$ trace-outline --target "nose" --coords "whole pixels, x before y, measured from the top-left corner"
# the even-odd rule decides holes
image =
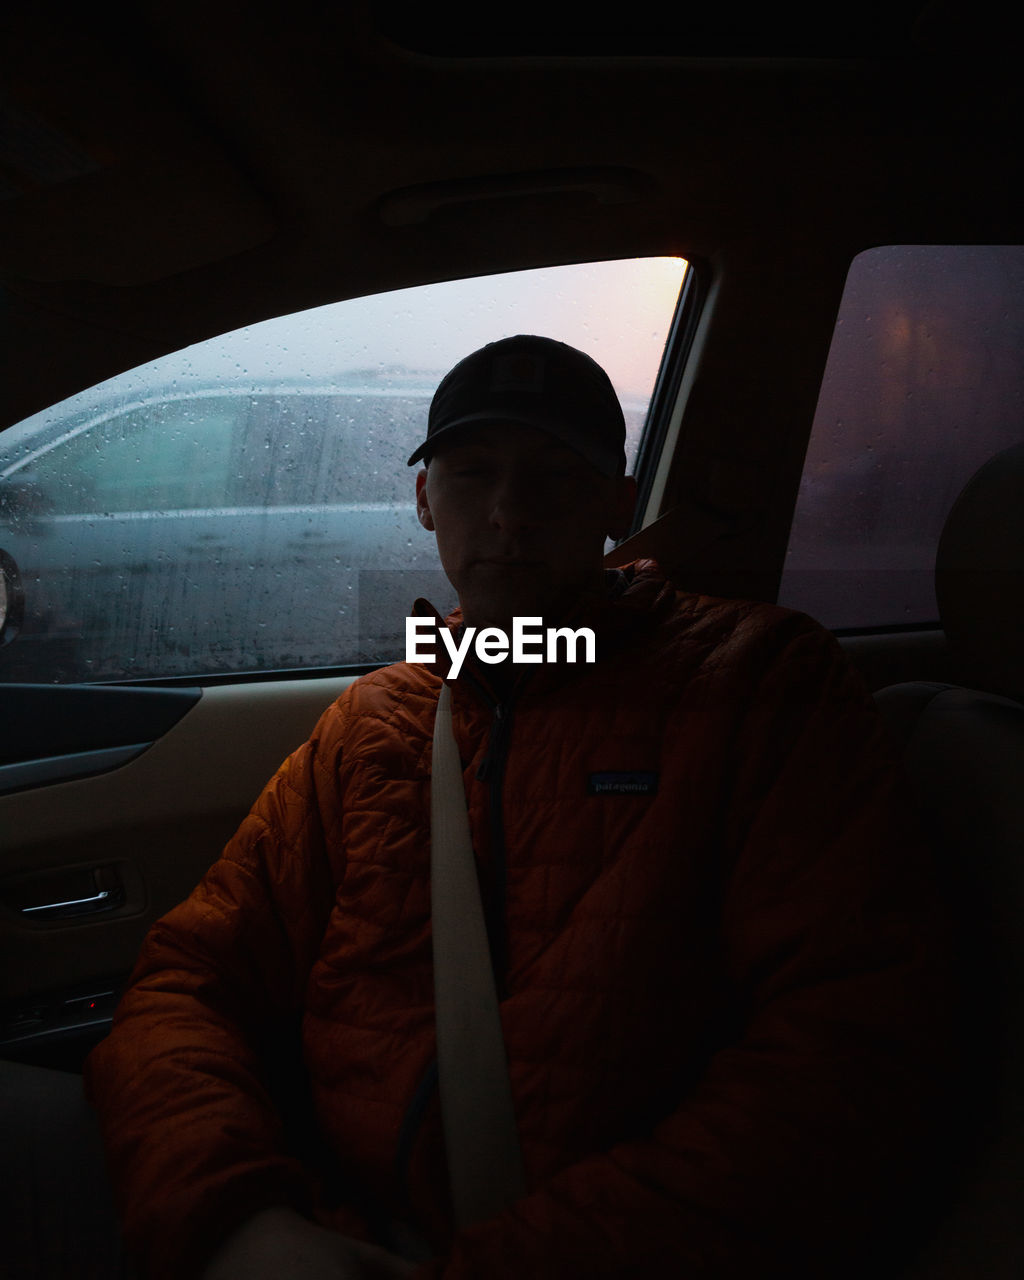
[[[515,534],[532,526],[537,521],[537,487],[524,472],[510,472],[501,476],[494,488],[491,498],[490,520],[491,526],[505,533]]]

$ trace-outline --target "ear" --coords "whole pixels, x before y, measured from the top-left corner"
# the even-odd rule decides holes
[[[632,522],[637,499],[637,482],[634,476],[623,476],[618,482],[618,489],[611,511],[608,532],[609,537],[616,540],[623,537],[627,533]]]
[[[425,469],[419,471],[416,477],[416,498],[417,516],[422,526],[429,531],[434,531],[435,527],[427,495],[427,471]]]

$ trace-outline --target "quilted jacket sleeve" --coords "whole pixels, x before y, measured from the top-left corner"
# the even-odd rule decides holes
[[[879,1224],[881,1215],[911,1193],[943,1093],[950,1021],[944,921],[931,870],[904,803],[892,752],[870,701],[831,636],[795,615],[764,671],[736,737],[727,844],[732,860],[725,891],[722,948],[736,1014],[696,1086],[645,1140],[628,1142],[567,1168],[504,1214],[460,1233],[449,1256],[426,1265],[419,1274],[453,1280],[511,1277],[690,1277],[843,1276],[850,1254]]]
[[[280,1203],[306,1208],[309,1191],[302,1165],[288,1152],[268,1077],[266,1052],[296,1020],[306,981],[333,902],[334,869],[329,864],[332,818],[340,819],[329,730],[337,734],[338,709],[326,713],[312,738],[281,766],[224,852],[190,897],[151,928],[109,1037],[97,1047],[86,1064],[86,1089],[99,1114],[112,1179],[128,1245],[153,1277],[198,1275],[199,1262],[232,1228],[257,1209]]]

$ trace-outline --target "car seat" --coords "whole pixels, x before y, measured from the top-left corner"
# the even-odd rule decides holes
[[[998,454],[973,476],[950,511],[937,551],[936,585],[941,621],[966,683],[961,686],[922,682],[894,685],[876,694],[879,707],[903,746],[905,763],[938,855],[940,872],[953,907],[958,963],[966,994],[960,1038],[963,1051],[956,1109],[948,1124],[946,1199],[924,1245],[900,1280],[997,1280],[1024,1275],[1024,443]]]

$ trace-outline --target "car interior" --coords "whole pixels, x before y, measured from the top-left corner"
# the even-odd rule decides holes
[[[17,5],[0,18],[3,128],[0,205],[5,371],[0,397],[0,461],[4,432],[116,375],[226,333],[320,306],[426,286],[576,264],[668,258],[687,264],[658,344],[658,366],[635,457],[641,497],[633,532],[607,555],[609,566],[654,556],[681,589],[803,608],[835,632],[896,734],[958,918],[958,953],[970,999],[970,1072],[961,1114],[951,1118],[949,1189],[901,1276],[1016,1276],[1024,1263],[1024,1025],[1019,1014],[1024,662],[1024,503],[1021,210],[1024,92],[1006,14],[994,6],[903,0],[830,14],[800,6],[675,10],[645,2],[622,11],[526,3],[500,15],[463,6],[296,3],[245,7],[146,0],[131,6]],[[84,680],[13,662],[38,583],[6,542],[0,465],[0,649],[13,663],[0,688],[0,1057],[74,1071],[103,1034],[146,930],[195,886],[277,767],[344,687],[375,664],[339,652],[337,662]],[[898,500],[922,515],[918,531],[906,532]],[[916,453],[903,451],[912,413]]]

